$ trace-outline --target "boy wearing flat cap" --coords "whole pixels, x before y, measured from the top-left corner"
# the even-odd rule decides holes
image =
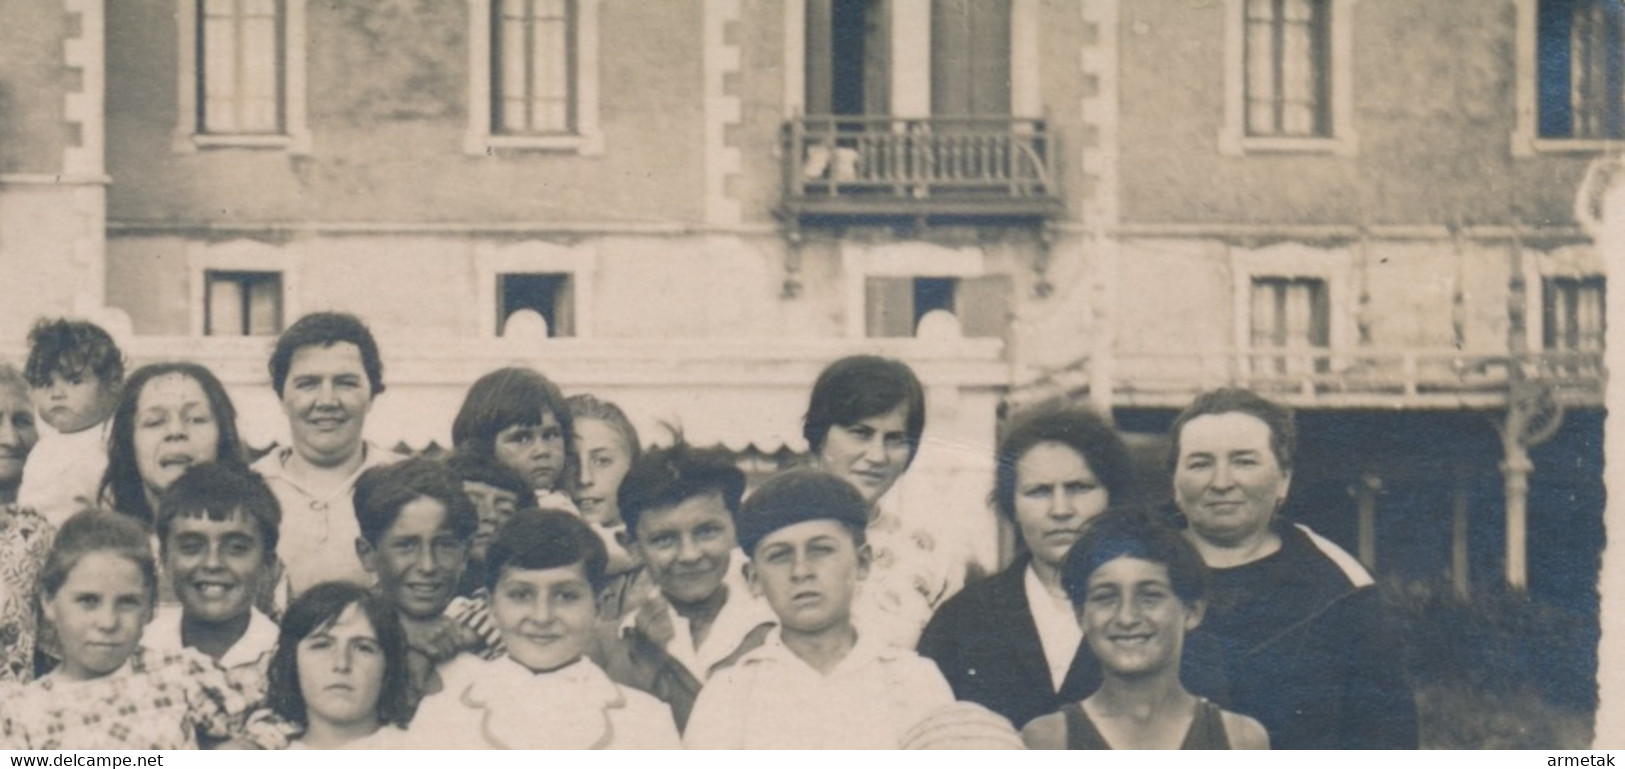
[[[879,640],[860,636],[851,620],[852,600],[869,567],[870,553],[863,539],[869,511],[859,492],[842,479],[820,470],[793,470],[770,479],[742,504],[737,527],[739,543],[750,559],[744,569],[753,592],[765,598],[781,623],[759,647],[740,657],[733,666],[714,672],[697,700],[685,734],[685,747],[700,749],[893,749],[902,747],[911,729],[954,702],[951,690],[935,665],[909,650],[883,645]]]

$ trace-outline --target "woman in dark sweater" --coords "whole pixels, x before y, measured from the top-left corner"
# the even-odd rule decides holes
[[[918,652],[936,662],[959,699],[976,702],[1008,718],[1018,728],[1030,720],[1082,699],[1099,685],[1099,666],[1082,642],[1083,635],[1060,579],[1060,568],[1069,549],[1094,517],[1126,497],[1132,472],[1126,451],[1116,432],[1094,413],[1075,407],[1049,404],[1016,416],[999,448],[993,502],[998,512],[1016,525],[1026,552],[1004,571],[966,588],[936,611],[920,640]]]
[[[1371,577],[1352,555],[1305,527],[1284,522],[1277,516],[1290,486],[1295,436],[1291,411],[1243,389],[1222,389],[1202,394],[1177,418],[1171,430],[1173,486],[1186,537],[1212,572],[1207,619],[1187,639],[1183,676],[1193,692],[1262,722],[1275,749],[1404,749],[1418,746],[1416,708],[1404,671],[1396,629],[1381,607]]]

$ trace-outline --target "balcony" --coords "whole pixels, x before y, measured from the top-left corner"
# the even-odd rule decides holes
[[[1206,353],[1156,352],[1117,353],[1111,363],[1111,383],[1099,381],[1101,367],[1088,359],[1038,374],[1012,390],[1008,399],[1016,407],[1057,395],[1080,396],[1109,385],[1114,407],[1183,409],[1199,392],[1220,387],[1243,387],[1298,407],[1325,408],[1505,408],[1514,378],[1543,385],[1559,403],[1571,407],[1601,407],[1606,381],[1601,352],[1543,351],[1514,358],[1505,354],[1474,354],[1452,349],[1365,349],[1341,354],[1323,349],[1253,351],[1215,351]]]
[[[907,219],[922,221],[1042,220],[1060,214],[1056,152],[1044,120],[1006,117],[938,117],[915,119],[823,115],[790,120],[784,128],[784,217],[798,225],[820,221],[849,222]]]

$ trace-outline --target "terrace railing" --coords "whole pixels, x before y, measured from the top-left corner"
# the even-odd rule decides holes
[[[789,216],[880,217],[892,216],[1044,218],[1060,212],[1056,153],[1044,119],[1006,117],[957,117],[905,118],[820,115],[790,120],[784,128],[784,209]]]

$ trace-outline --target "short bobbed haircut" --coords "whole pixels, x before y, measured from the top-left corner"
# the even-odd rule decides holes
[[[1074,606],[1081,606],[1087,599],[1089,577],[1103,565],[1120,557],[1129,557],[1163,565],[1167,568],[1172,590],[1187,607],[1207,598],[1209,571],[1194,547],[1174,528],[1156,519],[1152,510],[1144,506],[1112,507],[1094,520],[1068,552],[1060,572],[1063,587]]]
[[[154,380],[172,374],[179,375],[197,382],[203,391],[218,431],[217,449],[212,461],[224,464],[246,464],[245,449],[237,424],[237,412],[223,384],[208,368],[192,362],[165,362],[150,364],[136,369],[126,383],[111,418],[108,446],[108,462],[100,487],[100,494],[116,510],[151,526],[155,516],[146,496],[147,483],[141,477],[134,444],[134,435],[139,417],[139,400],[147,385]]]
[[[485,555],[486,586],[493,594],[505,569],[540,570],[582,565],[589,584],[595,595],[601,592],[607,584],[608,554],[603,541],[579,518],[569,513],[531,509],[519,511],[497,531]]]
[[[1258,419],[1266,425],[1270,432],[1270,447],[1279,466],[1286,472],[1292,469],[1296,451],[1297,437],[1293,410],[1289,407],[1270,401],[1249,390],[1241,388],[1221,388],[1199,394],[1192,403],[1176,417],[1169,431],[1171,446],[1167,464],[1171,472],[1176,467],[1180,456],[1182,431],[1186,424],[1200,416],[1242,413]]]
[[[815,456],[821,451],[830,428],[839,425],[851,425],[868,418],[887,413],[901,405],[907,405],[905,427],[910,446],[909,463],[916,454],[925,424],[925,402],[923,386],[911,368],[900,361],[869,355],[857,355],[840,359],[827,367],[815,382],[804,419],[803,435]]]
[[[726,451],[698,449],[680,440],[671,447],[657,447],[644,454],[633,463],[621,483],[618,494],[620,513],[628,532],[636,537],[640,520],[649,511],[673,507],[691,498],[714,493],[720,496],[731,518],[737,520],[746,483],[745,476]]]
[[[425,498],[438,502],[445,508],[447,523],[458,539],[467,542],[478,528],[477,512],[462,487],[461,480],[440,460],[418,457],[400,462],[368,469],[357,479],[353,494],[354,509],[361,537],[376,548],[385,533],[398,519],[403,508],[414,500]]]
[[[991,497],[995,509],[1007,519],[1014,521],[1018,479],[1018,465],[1028,452],[1039,444],[1051,442],[1067,446],[1083,459],[1108,494],[1108,504],[1122,505],[1127,502],[1133,483],[1133,466],[1125,445],[1115,430],[1093,410],[1058,402],[1037,405],[1013,416],[996,453],[995,485]]]
[[[378,345],[369,328],[354,314],[336,312],[318,312],[305,315],[284,331],[278,339],[268,364],[273,388],[279,398],[283,397],[284,389],[294,355],[299,349],[312,346],[329,347],[341,343],[351,343],[357,347],[370,385],[370,396],[375,397],[384,392],[383,367]]]
[[[144,580],[149,606],[156,601],[157,577],[156,561],[149,544],[149,536],[145,527],[130,517],[102,509],[91,508],[72,515],[60,528],[38,577],[41,596],[46,600],[53,599],[75,567],[88,555],[105,552],[128,559],[137,566]]]
[[[574,464],[571,412],[559,388],[549,379],[533,369],[522,367],[505,367],[482,376],[471,386],[453,422],[452,437],[454,447],[458,450],[489,456],[494,456],[496,436],[502,431],[514,426],[540,426],[545,412],[552,414],[560,427],[565,441],[566,469],[559,482],[563,483]]]
[[[161,551],[167,553],[169,545],[168,537],[175,519],[182,517],[199,517],[214,521],[225,521],[239,513],[255,524],[260,534],[268,564],[275,560],[281,520],[281,512],[278,500],[267,484],[258,474],[239,464],[219,463],[206,463],[188,468],[161,497],[155,524]]]
[[[100,326],[88,321],[63,318],[40,318],[28,334],[29,351],[24,373],[29,384],[36,388],[49,386],[53,375],[73,375],[88,371],[96,375],[104,388],[117,389],[124,379],[125,358],[110,334]]]
[[[278,643],[267,670],[268,704],[277,715],[303,729],[309,726],[306,702],[299,684],[298,645],[305,638],[332,627],[349,607],[354,606],[371,622],[385,659],[385,667],[376,708],[380,723],[404,727],[411,715],[407,640],[398,615],[392,605],[359,585],[346,582],[324,582],[310,588],[293,601],[282,619]]]
[[[613,428],[620,436],[627,448],[629,458],[634,462],[638,460],[643,450],[637,430],[622,410],[612,402],[601,400],[590,394],[581,393],[567,397],[566,401],[573,423],[583,420],[595,420],[603,422]]]
[[[516,496],[518,505],[522,506],[534,500],[534,491],[527,480],[517,471],[501,463],[492,457],[471,452],[455,451],[444,456],[443,461],[462,483],[474,482],[512,493]]]

